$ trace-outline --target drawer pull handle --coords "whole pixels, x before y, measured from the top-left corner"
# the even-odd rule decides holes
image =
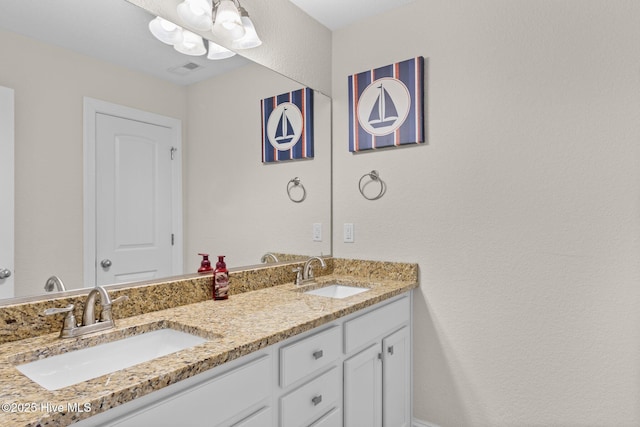
[[[316,406],[322,402],[322,395],[320,395],[313,397],[311,400],[314,406]]]
[[[314,351],[313,354],[314,359],[319,359],[323,357],[323,350],[316,350],[318,351]]]
[[[388,353],[391,355],[395,354],[394,353],[394,348],[393,346],[389,346],[388,349]]]

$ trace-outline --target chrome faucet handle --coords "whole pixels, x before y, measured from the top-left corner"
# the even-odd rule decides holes
[[[63,322],[63,326],[61,332],[61,336],[66,332],[74,330],[77,326],[77,324],[73,310],[75,305],[71,304],[66,307],[62,308],[50,308],[45,310],[44,314],[48,316],[57,314],[62,313],[67,313],[65,317]]]
[[[297,267],[292,270],[292,271],[296,273],[295,285],[297,286],[301,284],[303,280],[303,267]]]

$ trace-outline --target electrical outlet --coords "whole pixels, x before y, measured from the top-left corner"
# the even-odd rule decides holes
[[[320,242],[322,241],[322,223],[314,223],[313,226],[313,241]]]
[[[344,223],[343,235],[343,239],[345,243],[353,243],[354,241],[354,224],[352,223]]]

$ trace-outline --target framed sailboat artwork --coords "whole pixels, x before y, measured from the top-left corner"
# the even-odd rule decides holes
[[[349,103],[349,151],[354,152],[397,146],[425,143],[424,130],[424,60],[422,56],[352,75],[348,77]]]
[[[263,99],[261,103],[262,127],[262,163],[268,163],[300,159],[314,158],[313,129],[313,92],[309,87]]]

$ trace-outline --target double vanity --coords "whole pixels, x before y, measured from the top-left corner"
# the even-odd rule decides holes
[[[411,327],[412,291],[417,285],[417,264],[328,259],[326,269],[316,268],[316,279],[296,286],[294,268],[304,263],[291,263],[267,268],[230,272],[233,292],[228,300],[214,301],[206,297],[211,278],[197,277],[133,288],[124,286],[109,288],[110,298],[130,297],[113,306],[114,328],[70,338],[59,338],[64,315],[35,314],[40,327],[32,335],[0,345],[2,387],[0,391],[0,425],[7,426],[121,426],[164,425],[261,426],[410,426],[411,407]],[[27,312],[32,308],[28,303],[0,308],[0,322]],[[166,290],[175,289],[175,306],[165,307],[157,302],[159,288],[161,297],[171,299]],[[47,301],[47,308],[68,306],[72,297]],[[47,331],[42,322],[52,322],[59,332]],[[192,295],[188,302],[178,293]]]

